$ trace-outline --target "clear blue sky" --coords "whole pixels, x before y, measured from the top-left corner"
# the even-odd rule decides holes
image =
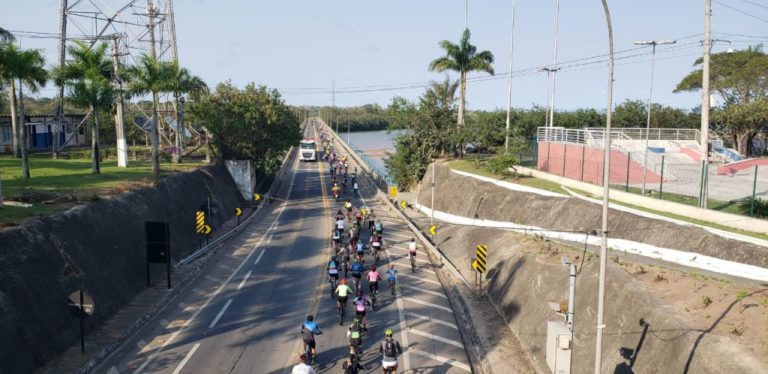
[[[290,104],[331,105],[330,87],[333,80],[338,88],[368,86],[378,87],[406,83],[423,84],[433,79],[442,79],[443,74],[428,72],[429,61],[442,54],[437,42],[445,38],[457,43],[464,25],[464,0],[383,0],[375,1],[341,0],[241,1],[175,0],[180,62],[212,86],[229,78],[239,86],[251,81],[280,89]],[[700,56],[704,14],[702,0],[610,0],[617,51],[634,48],[631,41],[642,39],[680,39],[673,50],[658,49],[653,101],[689,109],[700,104],[699,94],[672,94],[675,84],[691,69],[694,59]],[[562,0],[560,12],[560,36],[558,60],[563,62],[607,53],[606,27],[600,0]],[[515,70],[538,67],[552,62],[555,0],[518,0],[515,42]],[[768,0],[713,0],[712,30],[715,38],[732,40],[732,45],[716,43],[714,53],[768,41],[768,23],[730,9],[726,5],[768,21]],[[508,70],[511,1],[469,0],[469,18],[473,44],[493,52],[497,74]],[[572,68],[558,73],[556,107],[566,109],[588,107],[605,109],[606,64]],[[12,30],[57,32],[58,0],[5,0],[0,7],[0,26]],[[645,99],[649,86],[650,56],[644,55],[617,61],[614,94],[616,104],[626,99]],[[470,109],[492,109],[506,107],[506,78],[469,83],[468,104]],[[535,103],[545,105],[547,94],[546,73],[535,73],[513,79],[513,106],[528,107]],[[391,90],[336,94],[336,105],[344,106],[376,102],[385,106],[395,94],[413,99],[422,93],[422,87]],[[55,61],[56,40],[25,38],[20,39],[22,46],[44,49],[49,61]],[[115,8],[128,1],[101,0],[93,2]],[[55,90],[48,88],[41,92],[41,96],[52,96]]]

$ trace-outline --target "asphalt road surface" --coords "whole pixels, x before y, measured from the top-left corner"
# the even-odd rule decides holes
[[[330,197],[330,176],[326,162],[300,163],[295,159],[277,194],[278,200],[263,211],[261,219],[253,221],[216,256],[186,290],[168,307],[119,348],[96,369],[100,373],[289,373],[302,349],[300,326],[308,314],[313,314],[324,334],[317,337],[318,351],[316,370],[321,373],[342,373],[341,366],[349,351],[346,332],[354,312],[350,302],[344,324],[340,326],[325,270],[331,251],[330,242],[333,214],[342,206]],[[381,356],[377,350],[386,329],[390,327],[406,352],[399,359],[398,372],[449,373],[471,372],[467,354],[449,302],[429,260],[421,247],[416,270],[412,272],[407,256],[407,241],[413,236],[405,224],[388,215],[370,197],[374,192],[365,186],[361,197],[353,198],[350,191],[344,198],[352,198],[355,206],[369,205],[384,223],[384,243],[387,254],[378,262],[382,275],[391,260],[399,271],[396,296],[391,295],[384,274],[375,310],[368,310],[368,330],[363,336],[363,363],[369,372],[381,372]],[[361,239],[368,241],[369,232],[364,228]],[[374,259],[367,253],[366,265],[370,266]]]

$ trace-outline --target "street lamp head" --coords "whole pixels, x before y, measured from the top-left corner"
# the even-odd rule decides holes
[[[677,40],[647,40],[645,41],[634,41],[633,44],[638,45],[660,45],[675,44]]]

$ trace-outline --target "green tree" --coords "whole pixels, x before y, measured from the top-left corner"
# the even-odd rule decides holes
[[[189,109],[190,117],[198,124],[203,126],[211,132],[218,159],[238,159],[251,160],[256,171],[265,174],[277,169],[286,150],[295,145],[301,140],[300,124],[296,116],[286,104],[278,92],[263,86],[258,87],[251,83],[241,90],[227,82],[216,87],[215,91],[190,104]]]
[[[174,66],[170,63],[160,61],[145,54],[143,54],[139,59],[136,65],[127,67],[126,71],[128,79],[127,91],[132,95],[144,95],[151,94],[152,98],[152,114],[150,135],[152,167],[153,175],[156,180],[159,179],[160,174],[159,151],[159,131],[158,126],[160,119],[158,115],[158,95],[163,92],[169,92],[172,88],[172,81],[175,74]]]
[[[645,127],[647,122],[647,114],[646,105],[640,100],[630,100],[628,99],[615,107],[613,114],[613,123],[619,128]]]
[[[759,47],[751,47],[745,50],[712,54],[710,62],[711,90],[723,99],[722,112],[715,111],[713,118],[716,125],[722,125],[722,133],[730,137],[736,146],[739,153],[746,156],[750,152],[749,145],[762,126],[766,126],[766,121],[755,120],[754,116],[747,116],[742,114],[763,104],[752,104],[753,102],[764,103],[763,99],[768,95],[768,56]],[[697,91],[701,89],[702,69],[695,69],[680,81],[673,92]],[[699,66],[703,63],[700,57],[693,66]],[[759,108],[758,112],[763,112],[763,108]]]
[[[415,104],[400,96],[395,96],[387,107],[384,114],[388,123],[388,129],[391,130],[408,128],[411,118],[415,115],[417,108]]]
[[[180,98],[185,94],[189,94],[191,98],[198,99],[204,94],[208,92],[208,87],[202,78],[193,75],[185,68],[179,66],[178,62],[172,62],[173,75],[169,83],[168,90],[174,95],[174,104],[175,108],[179,108],[180,102]],[[175,130],[176,136],[175,140],[176,150],[173,154],[173,162],[177,163],[181,162],[181,155],[184,130],[182,120],[182,118],[177,118],[177,127]]]
[[[44,67],[45,62],[39,50],[32,49],[28,50],[19,50],[10,45],[6,45],[3,52],[6,65],[3,69],[3,73],[10,78],[10,83],[11,97],[15,96],[15,86],[18,85],[18,102],[12,104],[16,104],[18,115],[15,138],[18,137],[18,145],[20,152],[22,167],[22,178],[29,179],[30,175],[28,154],[27,149],[27,132],[24,127],[26,114],[24,108],[24,102],[23,89],[25,85],[32,92],[37,92],[41,86],[45,84],[48,78],[48,73]]]
[[[55,79],[59,85],[64,85],[68,91],[67,99],[75,106],[81,108],[88,108],[92,114],[93,120],[91,126],[92,150],[91,154],[92,164],[92,174],[100,174],[99,113],[111,108],[114,98],[114,89],[110,81],[113,69],[112,61],[106,55],[107,43],[102,43],[92,48],[83,42],[77,41],[67,51],[72,58],[62,68],[54,71]]]
[[[9,43],[15,41],[15,36],[9,31],[5,29],[0,27],[0,43]]]
[[[469,43],[470,33],[469,29],[465,29],[458,45],[446,40],[441,41],[439,44],[446,54],[432,61],[429,66],[429,71],[434,71],[443,72],[449,70],[458,72],[460,76],[459,80],[460,86],[459,99],[458,118],[457,122],[460,126],[464,124],[464,118],[466,91],[466,80],[468,72],[486,72],[494,76],[494,70],[492,64],[494,60],[493,54],[489,51],[485,51],[477,52],[477,47]]]

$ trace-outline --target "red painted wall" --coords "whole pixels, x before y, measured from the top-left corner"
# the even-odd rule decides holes
[[[717,174],[722,175],[729,175],[745,169],[750,169],[757,165],[763,166],[764,165],[768,165],[768,159],[756,159],[748,159],[727,164],[717,167]]]
[[[599,149],[560,143],[538,142],[538,170],[561,176],[594,184],[602,184],[603,174],[603,150]],[[629,180],[630,184],[642,183],[643,175],[643,168],[642,164],[628,158],[626,154],[613,150],[611,154],[610,184],[625,184],[627,180],[627,171],[629,159]],[[661,179],[659,175],[649,169],[646,179],[646,183],[659,183]]]

